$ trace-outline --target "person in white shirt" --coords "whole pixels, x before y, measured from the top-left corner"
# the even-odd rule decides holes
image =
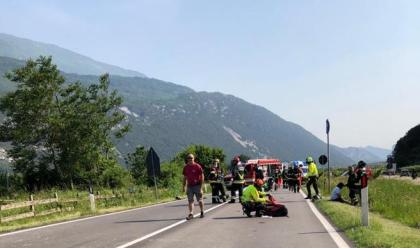
[[[333,190],[331,194],[330,200],[333,201],[345,202],[342,197],[341,194],[342,189],[344,186],[344,184],[340,182],[340,183],[337,184],[337,185]]]

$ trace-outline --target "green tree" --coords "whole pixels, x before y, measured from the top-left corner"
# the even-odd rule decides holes
[[[203,145],[191,145],[183,151],[178,154],[175,159],[178,161],[182,161],[185,162],[185,159],[188,154],[194,154],[196,162],[203,166],[205,176],[208,176],[210,172],[210,169],[215,159],[219,159],[220,160],[220,164],[224,166],[225,167],[224,163],[226,155],[224,153],[223,149],[219,148],[214,148]]]
[[[33,190],[53,185],[72,186],[75,179],[78,183],[100,183],[100,175],[105,171],[113,167],[115,163],[115,150],[111,140],[111,136],[122,137],[129,129],[129,125],[120,125],[125,117],[118,109],[123,100],[116,91],[109,91],[110,80],[107,74],[100,77],[99,83],[84,87],[78,82],[64,85],[65,81],[50,57],[40,57],[36,60],[28,60],[25,66],[8,73],[6,77],[17,85],[16,91],[10,93],[0,99],[0,110],[4,112],[7,117],[0,127],[0,136],[2,141],[10,141],[13,148],[8,152],[14,160],[14,172],[21,174],[25,185],[28,189]]]
[[[128,168],[131,173],[137,184],[148,184],[149,180],[148,179],[146,162],[147,150],[143,147],[145,146],[137,146],[135,152],[133,153],[129,153],[126,158],[125,160]]]
[[[17,69],[10,73],[6,73],[6,78],[18,85],[16,91],[9,93],[0,99],[0,110],[6,114],[7,118],[1,125],[0,132],[2,141],[11,141],[13,147],[9,153],[15,160],[15,172],[22,173],[27,187],[31,190],[44,186],[56,180],[59,169],[54,156],[54,148],[51,143],[52,131],[51,121],[50,117],[57,114],[57,101],[59,89],[64,84],[64,79],[60,74],[56,66],[52,64],[52,58],[42,57],[36,60],[29,60],[24,67]]]
[[[416,164],[420,164],[420,124],[419,124],[408,131],[405,136],[399,139],[394,148],[393,153],[394,158],[399,168],[400,167]]]

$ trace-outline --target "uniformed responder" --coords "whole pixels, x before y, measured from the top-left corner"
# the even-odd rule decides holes
[[[311,156],[309,156],[306,158],[306,162],[308,166],[308,170],[307,177],[308,177],[307,188],[308,196],[304,199],[312,199],[311,188],[311,186],[312,184],[316,194],[314,198],[314,199],[318,199],[322,198],[320,197],[317,183],[318,177],[318,173],[317,166]]]
[[[235,203],[236,193],[237,190],[239,193],[239,201],[241,201],[241,199],[243,192],[243,186],[245,182],[244,177],[244,168],[243,166],[239,166],[237,171],[233,176],[233,182],[231,188],[231,199],[230,203]]]
[[[221,201],[225,202],[226,200],[226,195],[223,183],[223,178],[221,169],[219,165],[220,162],[219,159],[215,159],[209,175],[209,180],[212,190],[212,203],[220,203]]]
[[[256,211],[255,217],[260,217],[262,216],[261,211],[264,207],[267,202],[268,201],[266,197],[265,197],[267,194],[261,191],[262,185],[263,187],[264,181],[261,179],[256,179],[256,180],[253,185],[250,185],[246,187],[241,198],[242,199],[242,203],[244,207],[245,214],[249,217],[251,216],[250,212],[254,210]]]

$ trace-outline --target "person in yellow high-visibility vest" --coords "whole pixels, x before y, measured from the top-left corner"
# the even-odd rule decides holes
[[[261,191],[262,186],[264,185],[264,181],[261,179],[257,179],[254,183],[254,185],[250,185],[245,188],[243,192],[242,198],[242,204],[245,206],[244,211],[249,218],[251,215],[250,211],[256,210],[256,214],[257,218],[262,216],[261,212],[264,208],[264,207],[268,200],[265,196],[267,195],[266,193]]]
[[[304,199],[312,199],[311,188],[311,186],[312,184],[316,194],[317,195],[313,198],[320,198],[317,182],[318,178],[318,173],[317,166],[311,156],[309,156],[306,158],[306,162],[308,165],[308,171],[307,175],[308,179],[307,186],[307,190],[308,194],[306,198]]]

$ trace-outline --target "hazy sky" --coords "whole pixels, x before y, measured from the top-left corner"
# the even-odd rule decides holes
[[[375,1],[369,0],[353,1],[253,1],[201,1],[197,0],[183,1],[173,0],[123,1],[11,1],[0,0],[0,32],[58,45],[91,57],[97,60],[139,71],[149,76],[188,86],[198,91],[218,91],[236,96],[265,107],[285,119],[299,124],[325,141],[325,119],[329,118],[331,122],[331,142],[341,146],[359,146],[372,145],[389,148],[412,127],[420,122],[420,1]]]

